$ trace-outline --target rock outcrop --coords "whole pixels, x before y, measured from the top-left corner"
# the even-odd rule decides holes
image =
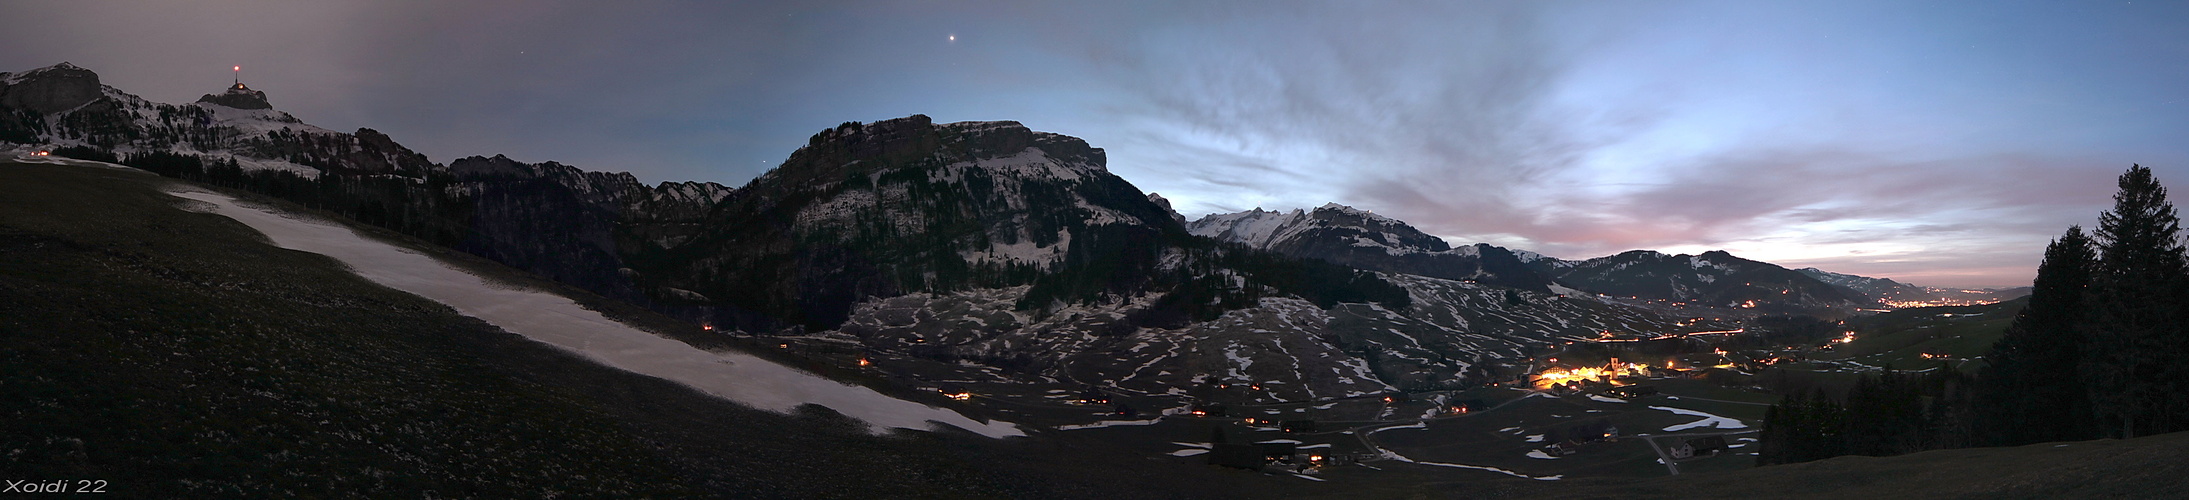
[[[254,110],[273,109],[264,92],[247,88],[244,84],[238,83],[221,94],[207,94],[203,96],[196,102],[214,104],[237,109]]]
[[[101,83],[97,74],[89,70],[63,62],[53,66],[31,70],[21,73],[0,73],[0,105],[45,114],[55,113],[70,110],[91,102],[103,96]]]

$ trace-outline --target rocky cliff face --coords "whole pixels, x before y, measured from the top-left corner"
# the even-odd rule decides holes
[[[42,114],[51,114],[73,109],[103,97],[103,86],[95,72],[64,62],[53,66],[17,73],[0,73],[0,105]]]
[[[250,89],[239,83],[219,94],[207,94],[201,97],[197,102],[219,105],[237,109],[254,110],[273,109],[264,92]]]
[[[1023,284],[1076,263],[1124,259],[1135,272],[1150,271],[1163,247],[1155,243],[1166,235],[1183,236],[1183,231],[1165,210],[1128,183],[1105,171],[1103,152],[1076,138],[1033,131],[1015,122],[936,123],[917,115],[869,124],[851,123],[819,133],[781,165],[731,194],[711,217],[743,223],[708,228],[677,248],[652,253],[638,271],[679,288],[786,315],[813,327],[839,324],[857,299],[920,291]]]
[[[671,290],[652,288],[636,281],[625,257],[637,251],[676,247],[705,225],[711,208],[732,190],[715,183],[665,183],[648,187],[628,173],[590,172],[554,162],[524,163],[499,155],[492,157],[466,157],[451,162],[447,169],[452,188],[471,208],[469,230],[458,248],[493,260],[612,297],[647,304],[651,297],[687,298]]]

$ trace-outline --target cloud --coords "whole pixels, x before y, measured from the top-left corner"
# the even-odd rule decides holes
[[[1135,138],[1143,159],[1201,171],[1268,187],[1262,191],[1285,194],[1283,201],[1307,207],[1322,202],[1308,196],[1356,196],[1393,179],[1430,176],[1450,178],[1466,199],[1507,199],[1509,188],[1554,174],[1586,150],[1566,128],[1587,116],[1554,109],[1556,88],[1569,56],[1551,42],[1536,11],[1512,5],[1382,4],[1376,9],[1324,5],[1195,20],[1184,27],[1142,33],[1139,50],[1123,56],[1114,50],[1092,51],[1091,59],[1123,91],[1125,104],[1115,110],[1122,120],[1160,129],[1160,133]],[[1239,164],[1284,174],[1242,178],[1223,172]],[[1186,210],[1217,208],[1189,198]],[[1210,156],[1225,157],[1221,162],[1203,163]]]
[[[1878,139],[1891,123],[1868,109],[1838,110],[1827,100],[1782,113],[1791,124],[1752,119],[1718,125],[1767,124],[1744,133],[1705,137],[1696,148],[1667,147],[1667,135],[1721,113],[1741,96],[1710,95],[1706,87],[1636,84],[1629,90],[1578,87],[1588,54],[1617,35],[1571,36],[1590,27],[1528,5],[1411,5],[1402,13],[1288,11],[1182,22],[1194,29],[1141,32],[1139,50],[1085,50],[1126,97],[1109,111],[1145,130],[1112,147],[1112,157],[1166,167],[1131,179],[1164,192],[1188,214],[1261,208],[1310,207],[1331,200],[1380,211],[1460,242],[1484,241],[1581,259],[1631,249],[1734,249],[1758,256],[1899,275],[2012,282],[2033,269],[2033,246],[2101,209],[2111,168],[2098,159],[1995,149],[1975,152]],[[1417,29],[1422,22],[1446,23],[1442,30]],[[1732,109],[1771,116],[1773,109]]]

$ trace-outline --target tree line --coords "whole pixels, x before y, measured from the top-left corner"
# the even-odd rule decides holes
[[[1759,465],[1796,463],[1844,455],[1889,456],[1925,450],[1966,447],[1972,443],[1973,376],[1946,368],[1917,373],[1896,371],[1888,364],[1882,374],[1861,376],[1842,398],[1834,398],[1822,389],[1814,389],[1803,395],[1790,395],[1767,411],[1757,453]]]
[[[2189,256],[2185,256],[2180,220],[2164,189],[2149,169],[2136,164],[2119,177],[2113,208],[2102,213],[2094,232],[2075,225],[2047,246],[2029,301],[1984,358],[1988,365],[1973,377],[1943,369],[1920,375],[1893,372],[1865,377],[1842,399],[1820,392],[1788,397],[1768,411],[1758,456],[1759,464],[1793,463],[1849,454],[1883,456],[1924,450],[1973,446],[2016,446],[2043,442],[2135,437],[2189,430],[2189,349]]]
[[[428,175],[423,178],[388,176],[347,176],[328,173],[310,177],[283,170],[245,170],[234,158],[213,158],[158,150],[122,154],[83,145],[54,149],[53,154],[72,158],[121,164],[173,178],[248,191],[289,201],[310,208],[332,212],[357,221],[407,234],[444,246],[457,247],[468,233],[472,201],[450,187],[455,181],[444,175]]]
[[[2189,258],[2185,258],[2179,216],[2150,170],[2138,165],[2121,175],[2113,209],[2102,214],[2093,235],[2075,226],[2048,246],[2036,279],[2030,304],[2023,309],[1990,354],[1983,401],[1998,415],[1990,424],[1993,445],[2015,445],[2049,441],[2101,438],[2125,438],[2189,430],[2189,393],[2182,390],[2189,371],[2180,363],[2189,353]]]

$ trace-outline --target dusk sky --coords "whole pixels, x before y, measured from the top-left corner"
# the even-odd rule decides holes
[[[739,186],[784,159],[814,132],[840,123],[925,114],[939,121],[1014,120],[1106,148],[1113,173],[1172,200],[1188,217],[1253,208],[1292,209],[1337,202],[1386,214],[1458,243],[1487,242],[1570,259],[1640,249],[1692,253],[1721,248],[1752,259],[1943,286],[2026,286],[2046,242],[2073,224],[2091,225],[2109,204],[2115,175],[2138,162],[2181,193],[2189,181],[2189,2],[1123,2],[34,2],[1,0],[0,71],[20,71],[67,61],[97,71],[107,84],[157,102],[185,103],[226,86],[232,64],[280,110],[330,129],[376,128],[437,161],[492,154],[635,174],[645,181],[704,180]]]

